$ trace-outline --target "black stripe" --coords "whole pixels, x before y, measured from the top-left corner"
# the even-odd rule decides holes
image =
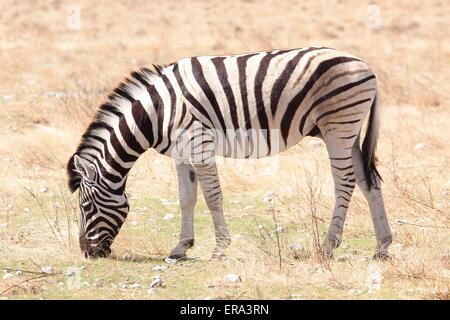
[[[349,57],[336,57],[331,59],[323,61],[320,63],[311,75],[308,81],[289,103],[285,113],[284,114],[281,123],[282,138],[286,144],[292,121],[297,110],[301,105],[306,96],[318,79],[326,72],[333,67],[339,64],[352,61],[359,61],[358,59]],[[307,118],[304,116],[300,125],[301,130],[300,131],[302,134],[304,122]],[[307,116],[312,109],[311,108],[306,112],[306,116]]]
[[[180,126],[181,123],[185,120],[186,112],[187,108],[185,103],[183,101],[182,106],[182,110],[181,115],[179,119],[179,121],[177,125]]]
[[[101,111],[103,113],[108,112],[115,115],[119,117],[122,117],[123,115],[121,111],[114,106],[109,103],[104,103],[104,104],[100,106],[100,113]]]
[[[348,160],[352,158],[352,156],[348,156],[350,157],[342,157],[340,158],[330,157],[331,160]]]
[[[347,170],[353,167],[353,165],[352,165],[345,167],[339,167],[332,165],[331,167],[338,170],[343,170],[341,171],[346,170]]]
[[[277,78],[271,91],[270,102],[272,115],[275,115],[278,104],[282,94],[288,82],[300,59],[307,53],[315,50],[324,49],[320,48],[311,47],[306,50],[301,51],[297,53],[297,55],[288,61],[281,75]]]
[[[357,136],[359,134],[353,134],[355,135],[340,137],[337,138],[342,139],[344,140],[345,139],[351,139]]]
[[[143,86],[147,88],[150,84],[148,81],[141,72],[140,72],[135,71],[131,73],[131,75],[133,78],[134,79],[141,83]]]
[[[171,104],[170,105],[170,115],[169,122],[167,130],[167,140],[168,138],[167,146],[161,150],[162,155],[163,154],[169,149],[171,142],[171,134],[173,126],[175,113],[176,105],[176,95],[172,85],[167,76],[163,75],[162,78],[169,92]]]
[[[246,79],[247,79],[246,72],[247,60],[256,55],[257,55],[256,53],[250,54],[242,56],[239,56],[236,60],[238,68],[239,82],[240,90],[241,92],[242,106],[244,113],[244,117],[245,129],[248,130],[251,128],[250,116],[248,102],[247,88]]]
[[[357,119],[357,120],[348,121],[340,122],[335,121],[333,122],[328,122],[324,125],[339,124],[351,124],[356,123],[361,121],[361,119]]]
[[[261,129],[267,131],[267,138],[264,134],[268,148],[268,154],[270,154],[271,147],[270,138],[270,134],[268,120],[264,104],[262,89],[263,85],[271,59],[278,54],[267,53],[261,60],[255,77],[254,84],[255,103],[256,111]]]
[[[203,72],[201,63],[199,62],[198,58],[195,57],[191,59],[192,71],[194,77],[197,82],[209,101],[214,110],[214,112],[218,119],[222,130],[226,136],[226,127],[223,116],[221,111],[214,93],[207,81],[205,77]]]
[[[135,162],[137,159],[137,157],[133,155],[128,154],[123,147],[119,141],[115,133],[116,132],[112,132],[110,136],[110,141],[116,153],[120,158],[122,161],[127,162]]]
[[[350,188],[354,188],[355,186],[355,184],[343,184],[339,183],[340,186]]]
[[[348,104],[338,108],[324,113],[319,116],[316,120],[317,123],[318,121],[324,117],[338,112],[355,106],[366,102],[371,100],[370,98],[366,98],[368,99],[359,100],[355,102]]]
[[[136,124],[147,140],[150,146],[152,146],[154,142],[153,131],[152,123],[146,111],[143,107],[141,103],[137,99],[132,105],[132,115]],[[130,140],[137,148],[138,144],[137,140],[135,145],[131,138]],[[143,150],[142,149],[139,145],[139,149]],[[129,136],[126,137],[129,138]]]
[[[145,151],[141,146],[137,140],[135,136],[130,130],[126,121],[125,117],[122,117],[119,121],[118,127],[122,135],[122,136],[129,147],[130,148],[136,152],[136,153],[141,154]]]
[[[354,174],[353,170],[352,172],[350,172],[344,175],[344,176],[348,177],[349,176],[353,176]]]
[[[232,88],[231,90],[231,85],[228,79],[228,76],[224,62],[225,58],[223,57],[216,57],[211,59],[212,62],[215,67],[218,77],[223,89],[228,102],[229,108],[229,113],[231,117],[234,129],[238,129],[239,127],[237,112],[237,107],[235,98]]]
[[[119,227],[122,223],[122,220],[115,214],[109,212],[103,209],[103,205],[99,205],[99,211],[103,214],[114,220],[117,224]],[[121,210],[118,210],[113,207],[111,209],[118,213]],[[122,216],[124,215],[120,214],[121,217],[124,217]]]
[[[122,167],[111,154],[109,149],[107,146],[106,142],[105,141],[104,147],[105,153],[104,160],[116,171],[123,177],[128,173],[129,169],[127,168]]]
[[[346,194],[351,197],[352,195],[352,193],[348,191],[340,189],[335,190],[341,192],[342,192]]]
[[[311,106],[305,113],[302,117],[300,124],[300,131],[302,134],[303,130],[303,129],[306,119],[311,111],[317,106],[323,102],[355,87],[375,78],[375,75],[371,75],[367,77],[355,82],[349,83],[334,90],[323,96],[314,102]]]
[[[94,146],[89,147],[98,150],[102,157],[114,170],[118,172],[123,176],[130,170],[126,169],[121,166],[112,156],[107,146],[107,141],[101,137],[95,135],[91,135],[90,138],[98,141],[102,144],[103,148],[103,151],[99,148]],[[110,133],[110,138],[113,134],[115,137],[114,133]],[[99,163],[98,159],[99,158],[95,157],[98,163]],[[107,173],[106,169],[105,170]]]
[[[174,74],[177,81],[182,91],[183,95],[196,110],[197,110],[212,124],[211,118],[207,112],[204,108],[194,97],[187,89],[181,76],[178,65],[176,65],[173,69]]]
[[[131,102],[132,104],[135,100],[126,90],[126,88],[124,84],[122,83],[116,89],[115,88],[113,92],[117,95],[121,97],[125,98]]]
[[[147,89],[150,95],[155,112],[157,116],[158,138],[156,142],[152,147],[156,147],[162,142],[163,136],[163,127],[164,111],[164,107],[162,99],[155,87],[154,85],[150,85]]]
[[[122,178],[108,172],[104,166],[103,166],[98,158],[94,158],[100,170],[102,177],[105,178],[111,182],[116,183],[120,183],[118,182],[122,181]],[[101,180],[102,179],[98,180],[101,181]],[[104,186],[107,187],[107,185]]]

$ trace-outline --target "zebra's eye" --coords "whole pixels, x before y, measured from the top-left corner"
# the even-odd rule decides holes
[[[81,206],[84,210],[88,209],[90,207],[91,203],[92,202],[87,201],[83,203],[82,202]]]

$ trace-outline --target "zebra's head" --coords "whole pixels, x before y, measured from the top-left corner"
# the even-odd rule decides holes
[[[113,189],[102,179],[101,173],[93,163],[76,154],[71,159],[68,164],[69,180],[69,185],[72,191],[79,189],[80,227],[79,241],[81,250],[87,258],[107,257],[111,252],[110,246],[118,233],[129,211],[129,207],[127,198],[123,188]]]

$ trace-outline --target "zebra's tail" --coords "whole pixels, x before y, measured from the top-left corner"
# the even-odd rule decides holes
[[[368,125],[362,146],[362,151],[365,173],[366,180],[370,191],[371,187],[376,187],[376,175],[381,179],[381,177],[377,169],[375,164],[376,160],[375,154],[379,132],[379,126],[380,122],[379,115],[379,98],[377,93],[372,103],[370,114],[368,122]]]

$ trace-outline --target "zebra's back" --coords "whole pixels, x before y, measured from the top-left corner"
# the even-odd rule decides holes
[[[372,71],[363,61],[349,54],[328,48],[311,47],[300,49],[267,51],[247,54],[226,56],[205,56],[182,59],[174,65],[173,69],[189,110],[196,119],[221,133],[228,141],[217,147],[217,154],[239,158],[249,157],[245,143],[259,148],[250,147],[257,152],[250,157],[261,157],[276,154],[296,144],[302,137],[319,133],[317,120],[329,118],[331,114],[342,116],[337,109],[344,103],[350,101],[362,101],[361,94],[372,100],[376,84]],[[370,104],[364,107],[369,110]],[[356,103],[355,108],[361,107]]]

